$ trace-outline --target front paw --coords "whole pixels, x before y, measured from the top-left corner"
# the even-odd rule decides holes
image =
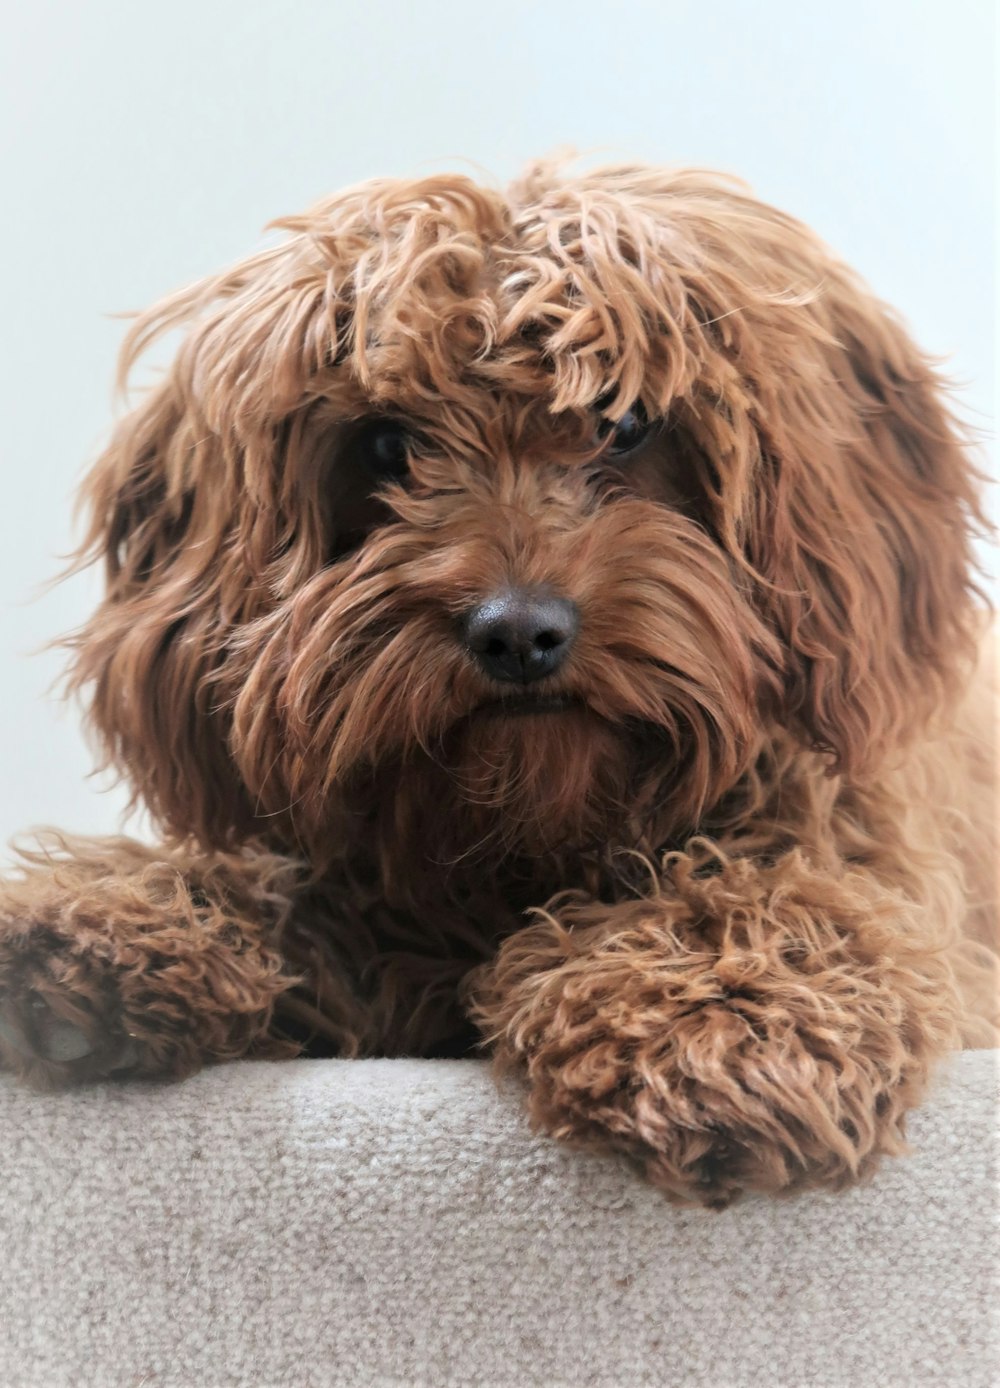
[[[139,1052],[134,1038],[126,1036],[109,1036],[96,1023],[83,1027],[62,1017],[40,997],[0,997],[0,1069],[10,1069],[36,1087],[62,1087],[132,1069],[139,1063]]]
[[[904,1107],[899,1088],[847,1084],[846,1077],[855,1064],[848,1056],[819,1058],[804,1041],[762,1035],[730,1001],[702,1005],[667,1031],[641,1033],[631,1026],[616,1034],[594,1017],[553,1032],[532,1053],[525,1066],[529,1113],[536,1128],[581,1149],[622,1152],[638,1163],[647,1179],[675,1203],[724,1209],[746,1191],[783,1195],[809,1186],[839,1190],[872,1174],[882,1152],[905,1150],[898,1124]]]
[[[921,1098],[932,1064],[949,1040],[948,977],[898,935],[872,901],[843,883],[839,895],[800,862],[770,873],[734,864],[710,879],[677,876],[673,895],[618,904],[564,902],[503,943],[496,959],[469,978],[469,1012],[495,1045],[498,1064],[527,1078],[529,1111],[536,1128],[578,1146],[626,1152],[640,1163],[649,1179],[675,1201],[723,1208],[745,1190],[777,1194],[812,1186],[836,1190],[871,1175],[883,1153],[904,1153],[903,1116]]]
[[[58,940],[43,928],[0,922],[0,1066],[37,1088],[51,1089],[86,1082],[133,1069],[141,1060],[136,1039],[126,1031],[119,1002],[111,989],[109,975],[83,952],[74,954],[65,941]]]
[[[848,1054],[818,1053],[804,1037],[789,1038],[752,1023],[731,999],[701,1004],[669,1030],[641,1035],[631,1027],[614,1038],[597,1022],[573,1026],[571,1051],[555,1036],[531,1058],[527,1068],[529,1110],[536,1127],[577,1147],[623,1152],[637,1162],[646,1178],[676,1203],[723,1210],[747,1191],[780,1196],[811,1187],[837,1190],[870,1177],[883,1153],[905,1151],[900,1122],[906,1107],[901,1084],[875,1085],[859,1078],[856,1062]]]

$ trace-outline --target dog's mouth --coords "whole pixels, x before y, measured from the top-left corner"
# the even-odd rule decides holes
[[[513,718],[531,715],[547,715],[585,709],[586,705],[579,697],[568,695],[547,695],[519,693],[502,696],[482,703],[473,710],[473,717],[509,717]]]

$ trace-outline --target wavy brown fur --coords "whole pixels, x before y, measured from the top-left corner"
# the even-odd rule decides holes
[[[91,524],[79,561],[104,560],[107,596],[73,642],[72,686],[88,694],[92,729],[164,832],[161,850],[124,841],[59,841],[26,858],[0,898],[0,1055],[31,1082],[56,1084],[112,1073],[186,1075],[204,1062],[249,1054],[448,1054],[468,1046],[472,1022],[503,1067],[525,1076],[533,1121],[556,1137],[631,1153],[671,1198],[722,1207],[742,1191],[844,1186],[903,1148],[904,1120],[948,1049],[999,1040],[989,656],[979,664],[970,541],[979,519],[975,473],[934,371],[891,312],[802,225],[713,174],[618,167],[575,178],[542,163],[505,193],[454,176],[364,184],[283,223],[280,242],[139,317],[123,348],[122,379],[153,341],[178,328],[184,336],[170,368],[121,422],[84,488]],[[475,663],[459,636],[463,613],[509,584],[546,586],[576,601],[582,626],[568,662],[544,684],[561,707],[531,713]],[[358,428],[373,415],[404,421],[412,434],[407,478],[380,488],[366,475]],[[638,405],[657,426],[630,458],[610,458],[600,433]]]

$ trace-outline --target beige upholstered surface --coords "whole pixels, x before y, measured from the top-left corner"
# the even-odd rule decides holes
[[[531,1388],[535,1385],[798,1388],[907,1388],[919,1384],[986,1388],[1000,1377],[1000,1295],[998,1232],[998,1052],[969,1052],[951,1061],[927,1106],[911,1119],[912,1158],[888,1162],[872,1186],[840,1196],[807,1195],[784,1203],[752,1198],[720,1215],[672,1209],[618,1161],[570,1154],[527,1131],[515,1090],[499,1095],[483,1063],[442,1061],[244,1063],[210,1071],[176,1087],[109,1085],[60,1096],[39,1096],[0,1082],[5,1177],[0,1220],[0,1383],[6,1388],[317,1388],[405,1385]]]

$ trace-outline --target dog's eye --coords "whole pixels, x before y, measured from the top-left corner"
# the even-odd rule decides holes
[[[410,435],[403,425],[391,419],[373,420],[364,427],[360,441],[363,456],[367,469],[379,482],[403,480],[407,476],[411,443]]]
[[[626,412],[618,422],[604,421],[599,428],[599,437],[605,440],[605,452],[611,456],[622,456],[632,452],[642,443],[648,434],[651,426],[641,402],[637,402],[633,407]]]

